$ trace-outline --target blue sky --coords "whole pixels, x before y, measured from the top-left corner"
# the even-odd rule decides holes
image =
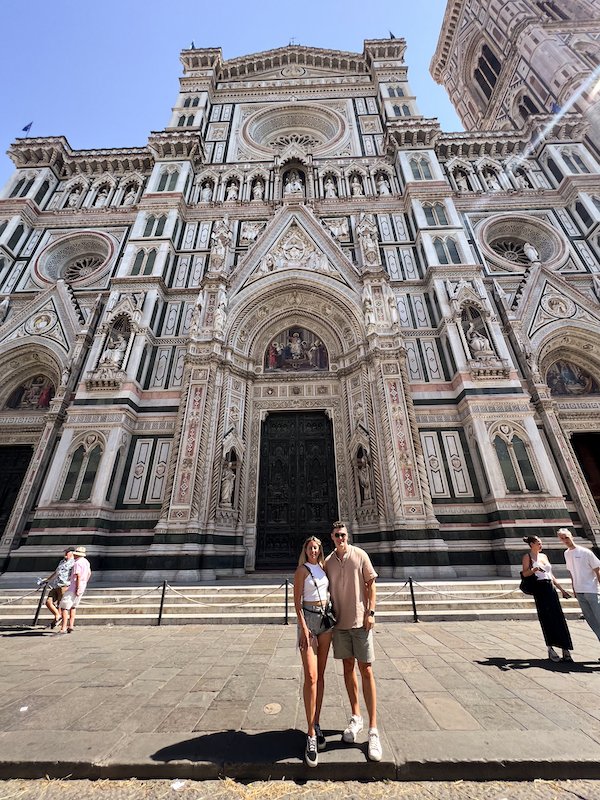
[[[462,130],[444,89],[436,85],[428,73],[447,0],[319,0],[303,0],[297,4],[284,0],[262,0],[258,3],[216,0],[172,0],[160,3],[155,0],[2,0],[2,26],[0,32],[0,72],[2,79],[0,106],[0,186],[11,176],[14,167],[4,152],[30,121],[34,122],[29,136],[64,135],[74,149],[144,146],[150,131],[164,129],[177,94],[181,66],[178,53],[193,41],[197,47],[220,46],[225,59],[286,45],[292,40],[301,45],[362,52],[364,38],[386,38],[390,32],[407,40],[406,58],[411,86],[423,115],[438,117],[444,131]]]

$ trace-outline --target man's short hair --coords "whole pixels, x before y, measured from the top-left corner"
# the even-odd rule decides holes
[[[573,535],[571,531],[569,529],[565,528],[561,528],[557,530],[557,536],[562,536],[562,535],[566,536],[570,539],[572,540],[573,539]]]
[[[334,531],[347,526],[346,525],[345,522],[339,520],[332,523],[332,530]]]

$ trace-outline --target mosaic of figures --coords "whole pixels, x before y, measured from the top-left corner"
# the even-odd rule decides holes
[[[6,402],[6,407],[10,409],[37,409],[48,408],[51,401],[55,393],[55,386],[43,375],[36,375],[21,384],[11,392]]]
[[[578,365],[565,360],[558,360],[551,365],[546,374],[546,381],[553,395],[572,396],[578,396],[592,394],[600,394],[600,384],[591,374]]]
[[[328,354],[325,346],[315,334],[306,329],[295,326],[282,331],[277,337],[272,340],[267,349],[264,361],[264,369],[268,372],[277,370],[288,371],[327,370],[329,366]]]

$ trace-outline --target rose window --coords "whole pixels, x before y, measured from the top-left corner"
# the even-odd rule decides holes
[[[42,251],[34,266],[36,277],[43,283],[54,283],[58,280],[64,280],[70,283],[87,282],[97,280],[108,267],[114,252],[113,240],[107,235],[92,231],[87,231],[63,236],[54,241]]]
[[[103,262],[102,258],[96,255],[86,255],[88,256],[79,257],[64,267],[63,272],[63,277],[66,281],[70,282],[81,279],[86,277],[96,270]]]
[[[525,265],[529,263],[524,251],[524,247],[523,243],[512,240],[499,240],[491,243],[491,248],[501,257],[516,264],[521,264]]]

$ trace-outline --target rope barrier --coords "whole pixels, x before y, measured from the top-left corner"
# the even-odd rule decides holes
[[[382,602],[391,598],[401,593],[404,588],[410,583],[407,579],[401,588],[392,593],[385,595],[378,595],[378,602]]]
[[[432,589],[413,580],[413,584],[420,587],[420,588],[433,594],[438,594],[447,597],[462,599],[466,598],[462,595],[440,591],[439,589]],[[490,599],[499,598],[514,594],[520,591],[518,586],[508,591],[493,595],[488,595],[486,599]]]
[[[224,603],[205,603],[193,599],[179,592],[173,587],[167,583],[167,588],[179,596],[191,603],[206,607],[222,607]],[[236,608],[243,607],[251,605],[273,594],[281,589],[286,584],[282,583],[271,591],[246,603],[232,604],[227,607]]]
[[[155,592],[161,588],[161,584],[143,593],[135,596],[128,596],[119,601],[117,601],[110,603],[87,601],[82,598],[80,602],[80,606],[87,605],[96,605],[101,608],[119,606],[131,601],[139,599]]]
[[[5,602],[0,602],[0,606],[9,605],[20,600],[25,599],[38,592],[40,588],[43,588],[43,584],[32,591],[20,597],[16,598],[12,598]]]

